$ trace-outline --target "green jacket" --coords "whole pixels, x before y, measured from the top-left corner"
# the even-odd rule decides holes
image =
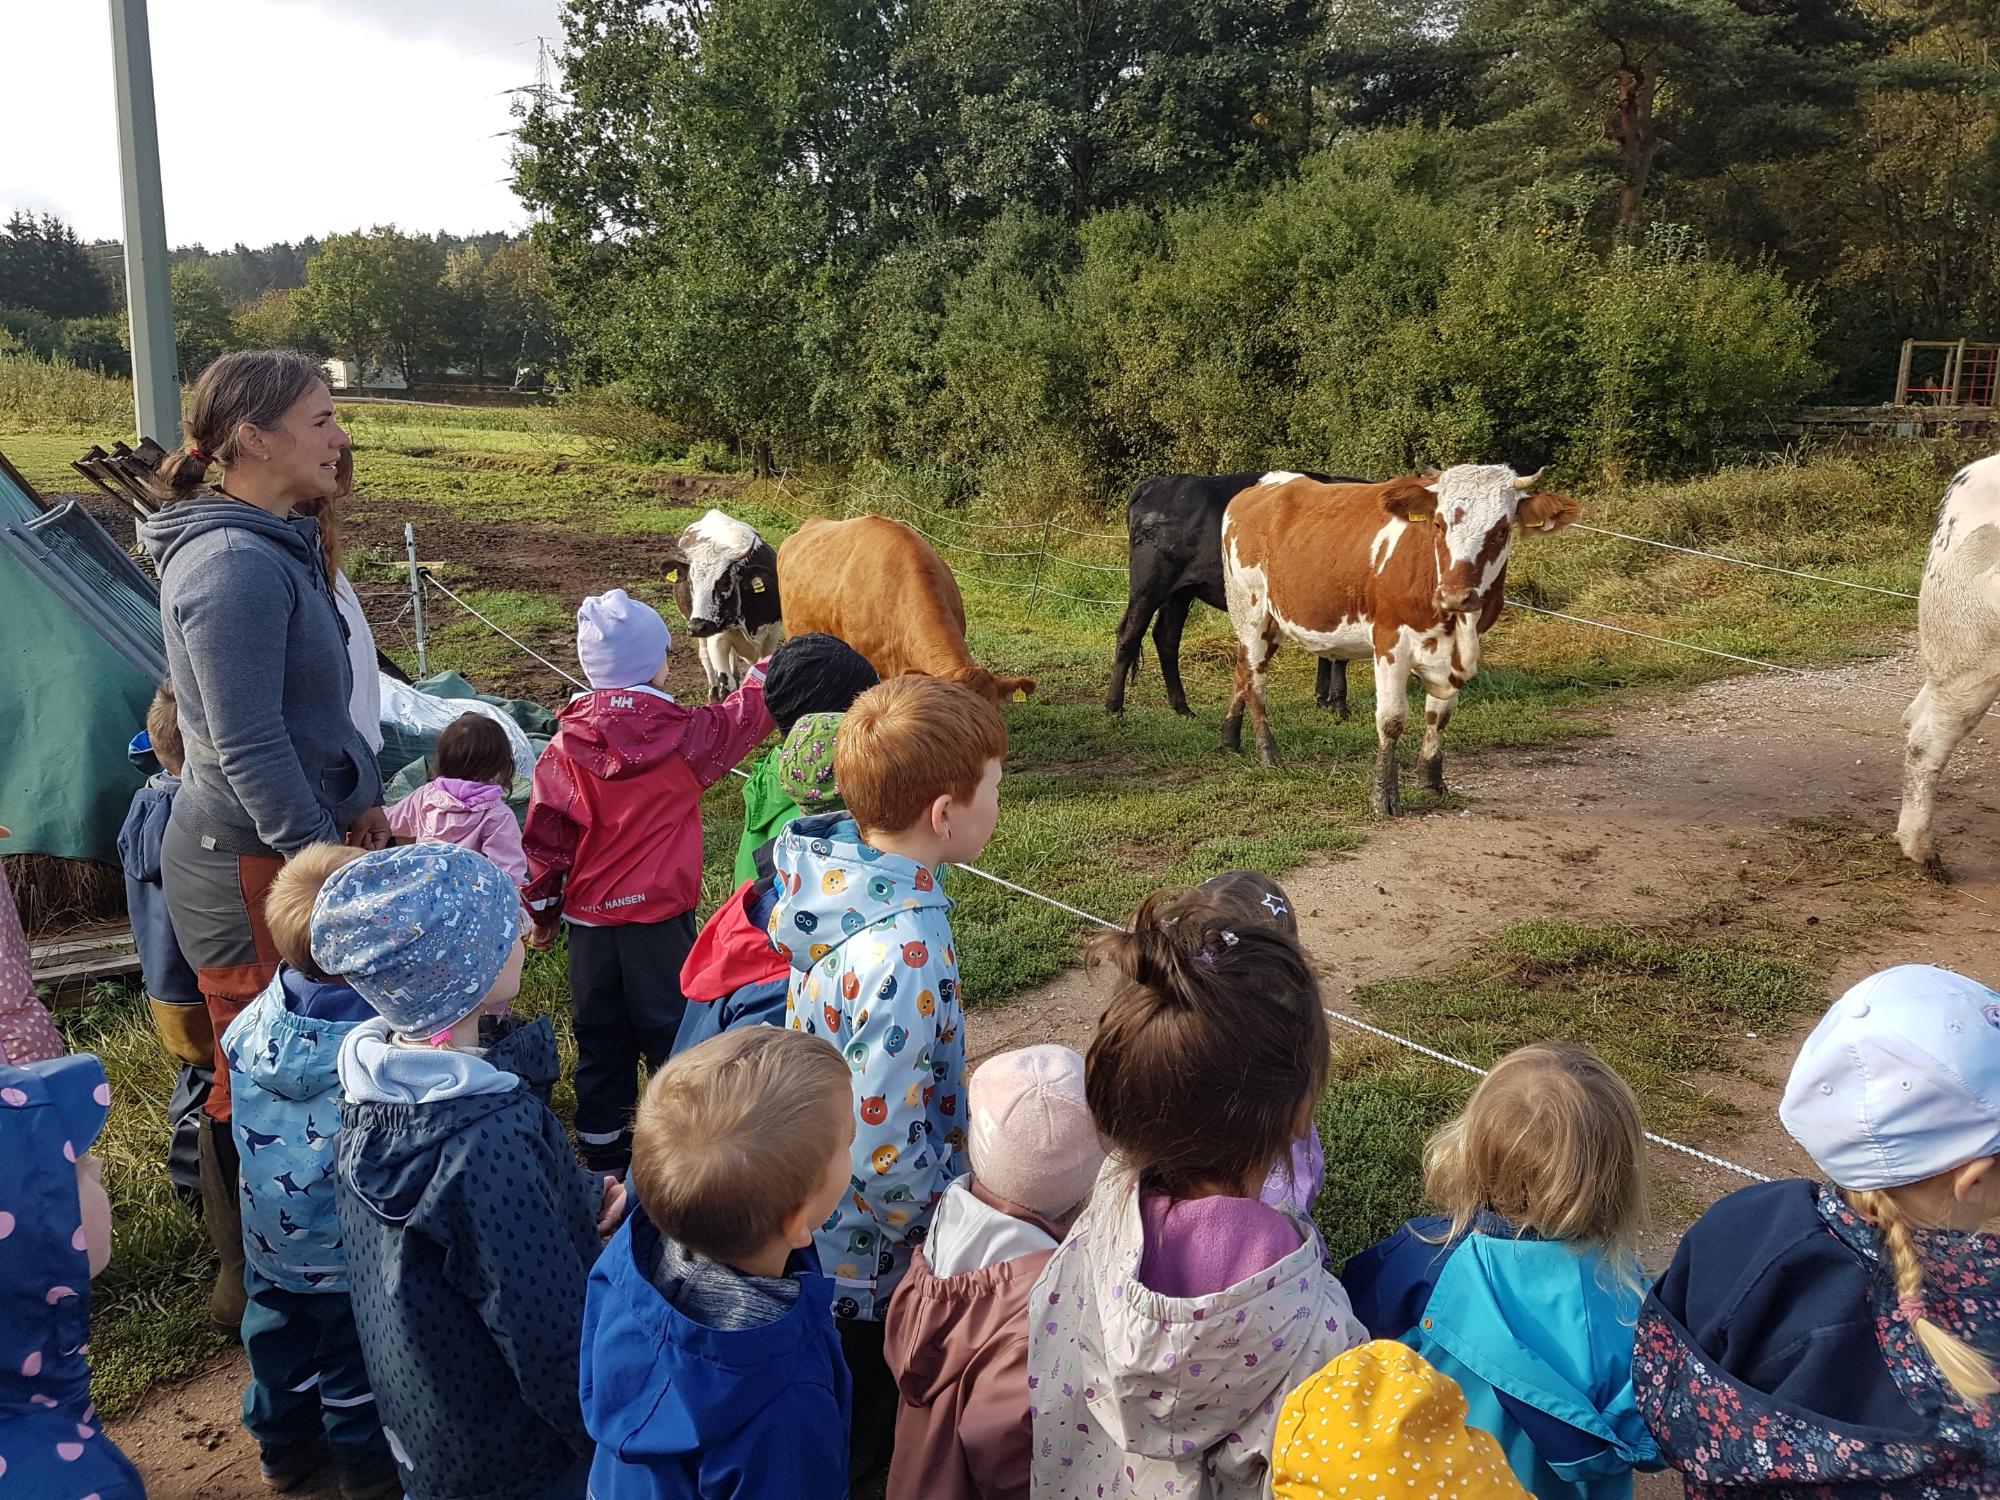
[[[799,809],[780,786],[777,763],[784,746],[781,742],[771,747],[757,763],[742,788],[745,815],[744,830],[735,860],[734,877],[738,886],[756,876],[754,851],[774,839],[799,813]]]

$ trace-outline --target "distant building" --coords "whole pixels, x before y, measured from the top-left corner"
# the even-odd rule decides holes
[[[404,390],[409,387],[400,372],[373,362],[360,367],[351,359],[332,357],[321,362],[329,385],[335,391]]]

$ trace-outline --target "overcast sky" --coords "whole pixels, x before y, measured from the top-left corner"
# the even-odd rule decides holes
[[[537,35],[557,38],[559,0],[149,0],[167,232],[170,242],[220,249],[393,223],[406,230],[467,232],[521,226],[526,216],[509,188],[509,90],[533,81]],[[59,213],[86,239],[122,237],[108,0],[0,0],[0,57],[8,63],[0,95],[0,217],[18,207]]]

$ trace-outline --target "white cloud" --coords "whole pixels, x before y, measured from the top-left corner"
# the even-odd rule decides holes
[[[491,0],[477,5],[425,0],[151,0],[150,16],[167,230],[173,244],[257,244],[392,222],[410,231],[518,228],[527,216],[509,188],[509,89],[532,81],[536,34],[555,35],[558,0]],[[0,212],[18,206],[59,213],[89,239],[122,235],[108,5],[67,0],[50,5],[0,4],[0,56],[17,61],[0,96]]]

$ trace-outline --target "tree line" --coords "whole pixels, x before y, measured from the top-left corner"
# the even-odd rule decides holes
[[[959,473],[1096,487],[1146,466],[1235,467],[1275,459],[1356,468],[1480,456],[1661,468],[1702,462],[1733,434],[1806,396],[1882,401],[1903,337],[2000,336],[2000,12],[1978,0],[796,0],[565,0],[561,88],[532,102],[521,127],[516,189],[535,211],[576,378],[611,385],[691,431],[794,455],[943,465]]]
[[[185,381],[227,348],[276,346],[344,357],[364,369],[390,369],[412,385],[453,368],[479,381],[549,368],[559,360],[563,342],[551,308],[546,257],[528,238],[497,233],[464,236],[407,234],[389,227],[213,253],[198,245],[174,250],[171,285],[178,365]],[[130,374],[122,247],[116,241],[85,243],[58,217],[16,211],[0,231],[0,350],[12,346],[113,374]]]

